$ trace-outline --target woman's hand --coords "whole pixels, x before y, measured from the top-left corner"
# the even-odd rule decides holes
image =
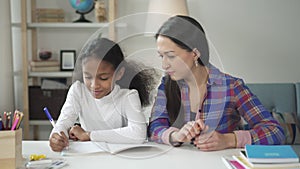
[[[200,134],[200,133],[205,127],[205,125],[202,120],[199,119],[195,121],[191,121],[185,124],[179,131],[175,132],[172,133],[171,138],[173,142],[188,142],[195,137]]]
[[[52,150],[56,152],[60,152],[66,147],[69,145],[69,142],[67,137],[64,132],[60,132],[60,134],[57,133],[53,133],[50,138],[49,141],[50,143],[49,144]]]
[[[79,140],[82,141],[90,141],[90,139],[89,132],[87,132],[79,126],[77,125],[73,126],[69,131],[69,135],[70,139],[74,140],[75,141]]]
[[[199,149],[203,151],[207,151],[222,150],[228,148],[235,148],[236,146],[236,141],[235,134],[233,133],[220,134],[219,132],[213,131],[214,132],[202,134],[196,137],[193,143]]]

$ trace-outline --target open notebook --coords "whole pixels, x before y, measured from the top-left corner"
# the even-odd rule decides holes
[[[100,153],[107,153],[116,154],[122,151],[136,148],[147,147],[155,147],[159,148],[153,144],[148,144],[150,143],[141,144],[119,144],[100,142],[95,142],[89,141],[85,142],[75,141],[70,143],[68,148],[63,150],[61,153],[62,156],[69,156],[82,155]]]

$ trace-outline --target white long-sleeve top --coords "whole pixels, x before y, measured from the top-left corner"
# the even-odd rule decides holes
[[[116,84],[110,94],[100,99],[94,98],[83,83],[77,81],[72,84],[70,88],[55,127],[51,133],[63,131],[68,137],[68,129],[74,125],[78,118],[82,128],[91,132],[90,137],[91,141],[100,141],[114,143],[141,143],[145,141],[146,137],[146,124],[145,117],[142,113],[141,104],[137,90],[122,89]]]

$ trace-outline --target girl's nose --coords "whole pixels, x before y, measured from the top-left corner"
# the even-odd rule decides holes
[[[94,88],[98,87],[99,85],[99,84],[96,79],[92,79],[94,80],[91,80],[91,87]]]

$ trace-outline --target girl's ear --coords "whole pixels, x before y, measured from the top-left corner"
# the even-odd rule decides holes
[[[125,72],[125,68],[123,67],[119,69],[116,75],[115,79],[116,81],[120,80],[123,76]]]

